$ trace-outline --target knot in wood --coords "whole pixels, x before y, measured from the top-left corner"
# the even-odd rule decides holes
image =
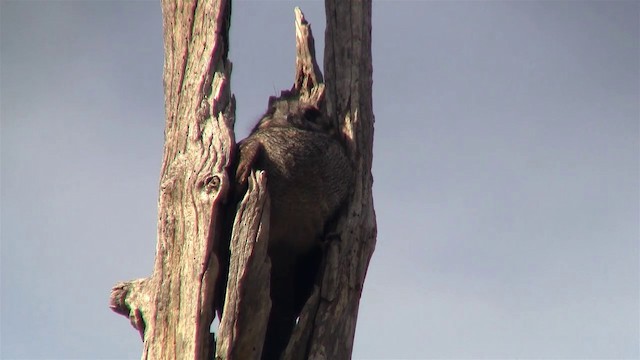
[[[203,180],[201,184],[202,190],[208,194],[212,193],[214,191],[218,191],[220,186],[221,181],[218,175],[211,175],[209,176],[208,176]]]

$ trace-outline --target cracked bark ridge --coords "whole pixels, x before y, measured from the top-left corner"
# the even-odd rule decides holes
[[[184,1],[162,0],[165,56],[164,69],[165,109],[166,116],[164,153],[160,181],[158,235],[154,269],[151,277],[118,284],[112,290],[110,305],[113,310],[130,318],[134,327],[141,331],[144,341],[143,359],[207,359],[210,353],[211,339],[209,328],[213,319],[213,301],[215,284],[218,274],[218,260],[213,252],[218,225],[218,212],[225,200],[230,184],[227,172],[235,142],[233,131],[235,104],[229,88],[231,65],[227,59],[230,3],[223,0],[188,0]]]

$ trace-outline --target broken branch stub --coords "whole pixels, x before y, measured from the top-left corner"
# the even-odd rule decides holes
[[[302,99],[311,104],[317,105],[322,101],[324,90],[323,77],[320,69],[317,63],[315,51],[315,43],[310,25],[306,20],[300,8],[296,7],[294,10],[295,14],[296,53],[296,65],[295,80],[293,90],[297,91],[302,95]]]

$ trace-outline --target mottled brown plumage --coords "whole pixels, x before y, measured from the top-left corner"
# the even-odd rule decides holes
[[[278,359],[287,343],[296,320],[313,287],[321,257],[320,243],[327,223],[345,201],[353,183],[353,170],[342,145],[335,135],[335,127],[315,107],[301,104],[296,96],[285,95],[270,99],[270,107],[248,137],[239,143],[239,157],[236,175],[236,189],[240,195],[246,191],[247,178],[251,170],[266,170],[267,185],[271,199],[271,217],[268,253],[272,263],[271,288],[272,308],[263,353],[263,359]]]

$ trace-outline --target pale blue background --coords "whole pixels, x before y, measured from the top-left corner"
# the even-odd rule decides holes
[[[639,358],[639,67],[639,3],[634,1],[549,1],[545,2],[379,1],[373,8],[374,109],[376,114],[374,156],[374,192],[379,234],[363,295],[354,349],[355,359],[430,358]],[[142,343],[128,321],[107,308],[110,287],[118,281],[150,275],[155,253],[158,180],[163,144],[162,23],[158,1],[2,1],[0,6],[1,228],[1,357],[6,359],[139,358]],[[319,52],[323,53],[324,12],[322,2],[234,2],[230,57],[234,64],[232,88],[238,99],[237,133],[243,138],[266,107],[268,97],[292,85],[294,65],[293,7],[300,4],[314,28]]]

